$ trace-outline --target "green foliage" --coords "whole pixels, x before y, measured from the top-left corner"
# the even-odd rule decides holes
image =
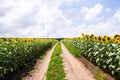
[[[17,42],[7,41],[3,41],[5,42],[0,42],[0,78],[3,77],[4,77],[4,75],[10,72],[12,72],[20,68],[21,67],[26,65],[27,63],[28,62],[35,58],[38,54],[42,54],[43,53],[49,48],[52,46],[51,42],[47,41],[46,42],[44,41],[45,42],[39,41],[34,41],[30,43],[28,43],[21,41]]]
[[[47,75],[47,79],[45,80],[65,80],[65,75],[64,68],[62,62],[63,64],[63,58],[61,56],[62,51],[61,48],[61,44],[59,43],[58,42],[57,46],[56,46],[54,51],[51,57],[51,59],[47,73],[46,77]]]
[[[80,57],[81,54],[80,53],[79,49],[77,49],[77,46],[73,46],[72,43],[73,45],[73,41],[71,41],[65,40],[67,41],[64,40],[63,42],[66,47],[70,52],[71,53],[76,57]]]
[[[45,58],[46,54],[47,53],[43,54],[38,58],[42,60]]]
[[[100,73],[99,74],[99,69],[97,67],[96,72],[94,75],[95,79],[98,80],[108,80],[104,74]]]
[[[82,55],[98,66],[108,72],[112,75],[114,76],[119,80],[120,78],[120,43],[106,42],[102,43],[104,42],[93,41],[89,41],[91,40],[83,39],[85,40],[78,40],[80,41],[76,40],[68,40],[69,44],[73,44],[71,45],[77,48],[77,50],[79,50],[81,55]]]

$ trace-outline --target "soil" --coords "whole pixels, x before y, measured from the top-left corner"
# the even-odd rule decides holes
[[[25,77],[27,76],[31,76],[30,73],[31,70],[32,72],[35,68],[36,67],[38,66],[39,63],[40,65],[41,61],[42,60],[38,60],[37,58],[35,59],[30,62],[28,62],[28,64],[26,66],[22,67],[15,71],[6,75],[5,74],[5,78],[0,78],[0,80],[21,80]],[[35,67],[34,67],[34,66],[35,66]]]
[[[96,72],[96,68],[98,68],[98,72],[101,74],[104,74],[106,76],[107,80],[116,80],[114,77],[105,72],[101,69],[96,66],[90,62],[85,58],[82,56],[79,58],[78,58],[80,62],[82,62],[87,69],[89,69],[89,71],[93,74],[97,73]]]
[[[17,71],[7,74],[4,79],[0,79],[1,80],[45,80],[46,78],[46,74],[47,70],[50,60],[51,56],[56,45],[55,45],[51,48],[53,49],[48,50],[46,53],[46,55],[44,59],[43,60],[39,59],[38,60],[39,56],[38,55],[38,59],[36,56],[36,59],[35,59],[30,62],[27,62],[29,63],[25,66],[18,69]]]
[[[62,44],[61,46],[62,48],[62,52],[63,62],[64,68],[66,75],[66,79],[71,80],[95,80],[94,77],[94,75],[96,71],[96,66],[90,62],[85,58],[82,55],[80,58],[76,58],[68,51],[66,47]],[[42,60],[41,60],[37,58],[34,60],[28,63],[29,64],[25,67],[23,67],[16,71],[7,75],[6,78],[7,79],[0,79],[1,80],[46,80],[46,74],[49,64],[51,56],[56,45],[55,45],[48,51],[47,52],[47,53],[44,59]],[[105,74],[105,76],[106,76],[108,80],[115,80],[115,78],[101,70],[102,69],[99,69],[99,73]]]
[[[95,80],[92,73],[86,68],[82,62],[77,59],[68,51],[66,47],[62,44],[63,56],[62,54],[64,63],[63,66],[64,64],[64,69],[67,75],[66,76],[67,79],[70,80]]]
[[[38,65],[36,64],[35,72],[31,73],[31,75],[24,78],[23,80],[46,80],[46,73],[49,65],[50,59],[56,45],[54,45],[52,49],[48,51],[46,57],[42,60],[40,64],[38,62]]]

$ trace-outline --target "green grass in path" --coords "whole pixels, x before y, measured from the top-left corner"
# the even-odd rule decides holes
[[[63,41],[63,43],[70,52],[71,53],[76,57],[80,57],[81,54],[80,53],[75,47],[68,42]]]
[[[67,80],[65,78],[65,74],[63,64],[63,59],[61,55],[62,51],[60,41],[55,48],[55,49],[51,57],[51,59],[48,69],[46,76],[46,80]]]

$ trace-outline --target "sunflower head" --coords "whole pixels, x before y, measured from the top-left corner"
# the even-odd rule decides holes
[[[101,40],[102,42],[106,42],[106,38],[103,37]]]
[[[4,42],[8,40],[6,38],[2,38],[3,43]]]
[[[88,35],[84,36],[88,39],[89,36]]]
[[[118,37],[115,39],[119,41],[120,39],[120,37]]]
[[[120,41],[120,37],[116,37],[115,39],[114,37],[114,42],[116,43]]]
[[[120,37],[120,35],[116,34],[115,36],[114,34],[114,38]]]
[[[27,40],[23,40],[26,42],[27,42]]]
[[[108,36],[107,39],[109,41],[112,39]]]
[[[98,41],[101,42],[102,38],[101,36],[98,36]]]
[[[92,37],[95,35],[91,34]]]
[[[18,41],[17,38],[15,38],[12,40],[16,43]]]
[[[82,32],[82,36],[85,36],[84,32],[83,34]]]
[[[96,37],[95,35],[94,40],[97,41],[98,39],[97,35]]]
[[[92,40],[93,40],[93,36],[89,35],[88,37],[89,41]]]
[[[105,36],[106,42],[112,41],[110,40],[112,39],[108,36]]]

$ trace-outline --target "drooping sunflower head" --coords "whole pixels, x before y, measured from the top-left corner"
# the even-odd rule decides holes
[[[17,38],[14,38],[13,40],[16,44],[18,42]]]
[[[114,38],[120,37],[120,35],[116,34],[115,36],[114,34]]]
[[[92,37],[95,35],[91,34]]]
[[[88,39],[89,37],[89,35],[86,35],[85,38]]]
[[[85,35],[83,32],[82,34],[83,38]]]
[[[8,40],[5,38],[1,38],[3,42],[4,42]]]

